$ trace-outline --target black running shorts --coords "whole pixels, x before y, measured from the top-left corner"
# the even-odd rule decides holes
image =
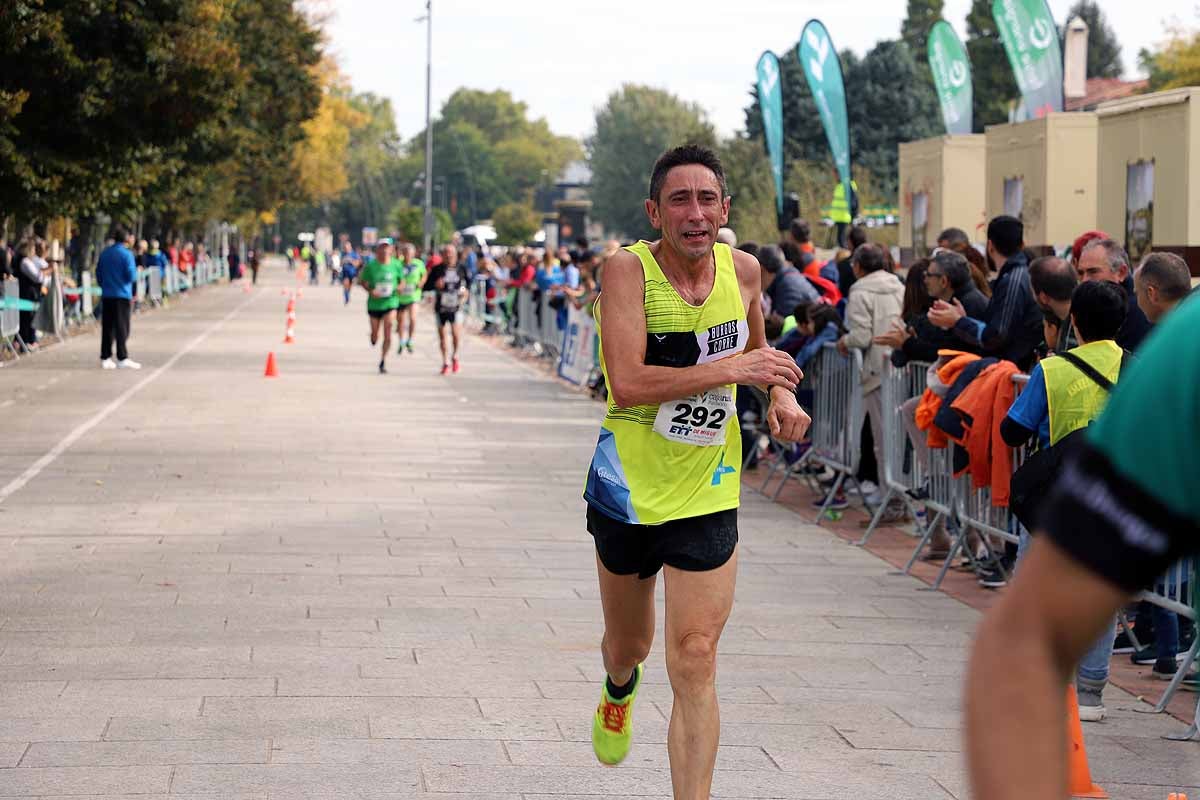
[[[368,316],[374,319],[384,319],[388,314],[392,314],[396,312],[396,308],[392,308],[388,309],[368,309]]]
[[[589,505],[587,512],[587,529],[593,535],[598,555],[605,568],[617,575],[637,574],[641,579],[653,576],[665,565],[688,571],[708,571],[721,567],[730,559],[738,542],[737,509],[732,509],[695,517],[671,521],[658,525],[638,525],[615,520]]]
[[[456,311],[446,311],[438,310],[436,314],[438,328],[448,325],[459,325],[463,324],[465,315],[463,311],[460,309]]]

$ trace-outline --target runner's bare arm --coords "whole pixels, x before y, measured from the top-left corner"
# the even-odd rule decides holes
[[[974,796],[980,800],[1028,800],[1032,798],[1061,798],[1067,796],[1065,716],[1065,694],[1076,664],[1126,599],[1126,593],[1076,562],[1045,535],[1039,533],[1007,592],[981,623],[967,675],[966,715],[969,763]]]
[[[610,383],[609,389],[616,405],[623,408],[669,401],[733,383],[781,386],[793,390],[801,375],[792,357],[765,347],[754,353],[684,368],[649,366],[645,364],[647,330],[644,312],[644,276],[638,256],[621,250],[605,263],[603,288],[600,298],[603,353]]]

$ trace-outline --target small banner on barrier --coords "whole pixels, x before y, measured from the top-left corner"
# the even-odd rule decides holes
[[[583,385],[589,378],[594,362],[595,328],[594,321],[587,313],[570,305],[568,309],[568,316],[566,328],[564,332],[558,371],[561,377],[577,385]]]

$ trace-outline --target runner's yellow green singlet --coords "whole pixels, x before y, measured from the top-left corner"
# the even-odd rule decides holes
[[[584,496],[589,504],[617,521],[650,525],[737,508],[740,492],[741,440],[735,405],[735,385],[725,385],[697,395],[655,405],[617,408],[611,398],[587,478]],[[647,332],[646,365],[682,368],[718,360],[744,352],[748,338],[748,323],[730,248],[722,243],[714,246],[716,275],[712,291],[701,307],[686,303],[667,279],[651,253],[647,241],[625,248],[640,258],[645,280],[644,304]],[[599,304],[595,316],[597,335],[602,339]],[[601,348],[601,368],[609,381]]]

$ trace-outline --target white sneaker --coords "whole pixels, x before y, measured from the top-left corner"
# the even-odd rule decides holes
[[[142,365],[132,359],[126,358],[117,362],[116,366],[120,369],[132,369],[134,370],[141,369]]]
[[[117,367],[116,362],[112,358],[109,358],[101,360],[101,365],[102,369],[109,370],[116,369]]]
[[[1106,709],[1103,705],[1096,706],[1088,705],[1079,705],[1079,715],[1081,722],[1099,722],[1104,720],[1107,714]]]

